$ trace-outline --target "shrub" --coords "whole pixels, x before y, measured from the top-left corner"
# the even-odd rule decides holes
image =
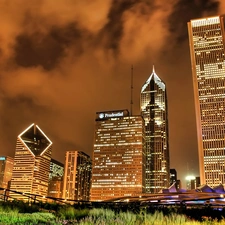
[[[55,224],[56,220],[55,216],[53,214],[47,213],[39,213],[41,212],[35,213],[31,213],[33,214],[27,213],[20,213],[12,211],[10,212],[1,212],[0,215],[0,224],[22,224],[33,224],[31,225],[43,223],[46,224]]]
[[[75,208],[71,206],[67,207],[69,206],[63,206],[65,207],[61,207],[58,211],[56,215],[61,219],[66,219],[81,220],[79,219],[86,217],[84,216],[88,216],[88,214],[89,210],[87,209],[75,209]]]
[[[138,218],[136,214],[129,212],[122,212],[118,214],[118,218],[123,221],[126,221],[124,222],[128,225],[131,225],[136,224],[134,225],[138,224]]]

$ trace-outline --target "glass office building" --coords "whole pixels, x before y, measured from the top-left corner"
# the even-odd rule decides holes
[[[66,154],[65,159],[63,189],[63,198],[67,200],[78,200],[89,201],[90,198],[91,174],[92,167],[91,160],[90,156],[81,151],[67,151]]]
[[[224,37],[224,22],[222,16],[218,16],[214,17],[191,20],[188,24],[190,51],[192,67],[192,71],[196,117],[198,141],[199,164],[201,184],[206,184],[212,187],[225,183],[225,117],[225,72]]]
[[[146,172],[145,177],[146,181],[146,193],[156,193],[160,191],[165,188],[168,188],[170,183],[170,167],[169,154],[168,131],[168,120],[167,115],[168,111],[167,106],[167,102],[166,87],[164,83],[156,74],[154,68],[152,73],[141,89],[140,100],[141,113],[144,119],[145,123],[146,149]]]
[[[54,177],[63,177],[64,171],[64,164],[54,159],[51,159],[50,163],[50,167],[49,180],[50,180]]]
[[[144,177],[145,169],[145,145],[144,122],[142,116],[129,116],[129,112],[126,110],[115,110],[117,111],[97,112],[96,115],[94,139],[93,164],[92,177],[91,200],[94,201],[98,201],[107,200],[120,197],[139,195],[145,191],[145,181]]]
[[[48,192],[48,196],[51,197],[58,198],[62,198],[63,179],[64,169],[64,164],[54,159],[51,159],[50,166],[49,181]]]

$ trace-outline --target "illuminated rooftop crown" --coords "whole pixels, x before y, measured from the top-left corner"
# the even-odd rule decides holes
[[[141,93],[144,92],[149,85],[151,80],[154,80],[156,84],[162,88],[162,90],[165,90],[165,84],[163,82],[158,76],[155,72],[154,66],[153,65],[153,69],[152,73],[148,79],[143,86],[141,90]]]
[[[21,133],[18,137],[22,142],[34,156],[38,155],[42,155],[52,144],[52,143],[50,140],[38,126],[34,124],[31,124],[26,130]]]

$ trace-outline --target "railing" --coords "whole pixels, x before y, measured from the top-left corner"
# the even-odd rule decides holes
[[[171,205],[175,205],[196,206],[203,205],[201,206],[209,205],[217,207],[225,207],[225,198],[224,194],[212,192],[174,192],[154,194],[145,194],[137,196],[129,197],[124,197],[97,202],[98,201],[88,201],[68,199],[59,198],[47,196],[38,195],[38,194],[25,193],[13,190],[0,187],[0,194],[2,190],[1,196],[3,201],[8,201],[17,200],[17,198],[11,196],[10,193],[15,193],[22,196],[27,198],[27,202],[31,203],[42,202],[53,202],[61,204],[81,204],[98,206],[109,205],[116,205],[136,204],[144,206],[151,205],[159,206],[162,205],[166,206]]]

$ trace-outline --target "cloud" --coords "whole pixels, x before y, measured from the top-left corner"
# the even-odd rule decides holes
[[[174,7],[173,11],[168,18],[169,18],[169,29],[172,35],[175,39],[176,43],[181,41],[181,42],[187,39],[188,35],[187,34],[187,28],[186,24],[192,19],[197,19],[202,17],[206,17],[213,16],[218,13],[219,7],[219,2],[216,0],[179,0],[175,5],[174,3]]]
[[[219,0],[219,13],[222,15],[224,15],[225,9],[225,2],[223,0]]]
[[[28,34],[24,33],[16,37],[16,42],[14,48],[15,56],[15,63],[20,66],[25,67],[29,67],[42,66],[44,69],[49,70],[55,68],[59,64],[62,57],[66,57],[66,52],[67,48],[72,48],[74,56],[78,57],[82,54],[84,50],[82,44],[86,39],[86,32],[77,28],[75,22],[64,27],[60,27],[54,26],[50,28],[48,33],[33,32],[32,34]]]
[[[64,0],[18,0],[16,1],[0,1],[0,16],[5,19],[0,20],[0,114],[0,144],[4,147],[0,154],[8,154],[13,156],[15,147],[16,137],[19,133],[33,122],[37,122],[41,128],[54,141],[53,156],[63,161],[65,151],[75,149],[82,150],[91,155],[93,138],[95,113],[98,111],[130,108],[130,70],[132,63],[134,67],[134,113],[139,114],[139,96],[141,86],[150,75],[153,62],[159,76],[167,83],[169,110],[172,164],[177,166],[181,171],[183,165],[176,162],[175,157],[189,159],[190,149],[196,159],[196,141],[194,137],[195,127],[192,94],[192,87],[187,30],[187,23],[190,19],[213,14],[224,10],[224,3],[211,0],[171,0],[167,1],[155,0],[151,1],[147,0],[88,0],[84,1]],[[179,124],[185,124],[188,117],[188,126],[184,134],[183,127]],[[191,139],[189,146],[187,142],[187,137]],[[185,101],[185,107],[179,107]]]
[[[163,47],[166,43],[168,35],[169,34],[167,29],[168,25],[167,22],[167,18],[170,14],[172,10],[172,6],[175,1],[172,0],[162,3],[162,1],[152,1],[151,4],[147,1],[141,1],[136,4],[129,10],[125,12],[123,17],[124,27],[124,33],[120,43],[122,57],[124,60],[134,62],[143,60],[148,56],[148,61],[157,61],[157,59],[162,53]]]

